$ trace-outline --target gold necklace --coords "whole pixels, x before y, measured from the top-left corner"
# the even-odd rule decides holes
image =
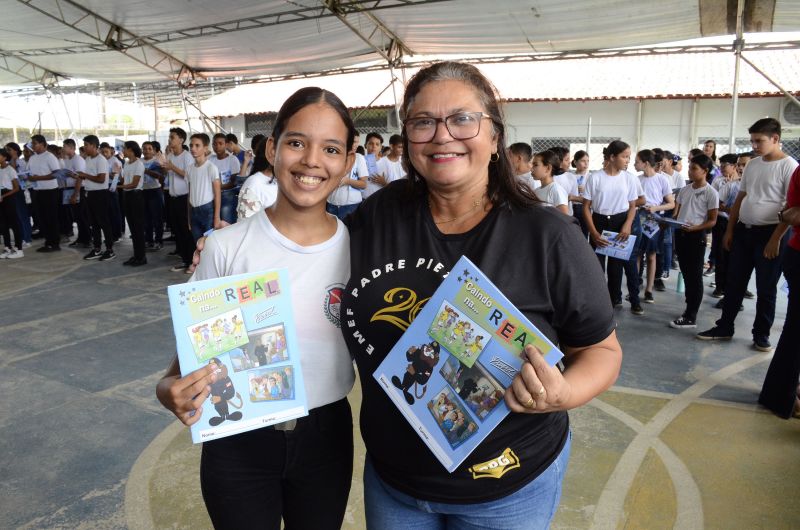
[[[470,209],[463,213],[455,217],[449,219],[437,221],[433,217],[433,205],[431,200],[429,197],[428,201],[431,214],[433,220],[436,225],[451,223],[466,217],[474,212],[478,208],[482,206],[484,202],[484,198],[482,195],[480,198],[473,201],[473,205]]]

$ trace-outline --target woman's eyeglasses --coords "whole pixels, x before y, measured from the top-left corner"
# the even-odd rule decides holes
[[[443,122],[451,137],[457,140],[466,140],[476,137],[480,131],[480,125],[483,118],[492,118],[482,112],[460,112],[441,118],[437,118],[426,116],[409,118],[404,121],[404,126],[406,137],[410,143],[426,143],[431,141],[435,136],[438,123]]]

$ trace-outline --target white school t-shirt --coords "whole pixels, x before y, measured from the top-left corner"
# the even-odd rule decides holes
[[[672,194],[672,189],[666,177],[663,173],[657,173],[651,177],[648,177],[643,174],[639,176],[639,180],[643,189],[646,206],[661,206],[664,202],[664,197]]]
[[[104,182],[100,183],[95,182],[88,179],[83,179],[83,188],[89,191],[94,191],[108,189],[109,177],[108,171],[109,167],[108,161],[101,155],[99,154],[94,157],[88,157],[85,161],[85,173],[94,176],[101,174],[105,174]]]
[[[207,159],[216,166],[219,172],[220,180],[221,184],[224,185],[228,184],[232,178],[236,178],[240,171],[241,165],[238,159],[235,155],[228,154],[224,159],[219,159],[216,154],[213,154]]]
[[[76,154],[71,158],[66,158],[62,159],[63,168],[70,171],[77,173],[78,172],[85,172],[85,168],[86,166],[85,161],[82,157]],[[75,179],[71,177],[67,177],[65,180],[65,185],[69,188],[73,188],[75,184]]]
[[[156,189],[160,189],[161,185],[158,179],[149,175],[145,174],[143,177],[144,183],[142,189],[145,190]],[[157,172],[161,169],[157,162],[153,157],[149,160],[140,159],[142,162],[145,170],[152,170]]]
[[[718,191],[720,204],[724,204],[729,210],[733,205],[740,189],[741,179],[728,180],[723,177],[718,178],[724,181]],[[729,218],[729,212],[723,212],[720,208],[719,216],[726,218]]]
[[[170,170],[168,171],[169,183],[169,192],[171,197],[177,197],[185,195],[189,192],[189,188],[185,178]],[[187,169],[195,164],[194,159],[188,151],[182,151],[178,156],[171,153],[167,154],[166,159],[175,166],[179,168],[186,174]]]
[[[636,201],[640,193],[641,185],[635,175],[626,171],[621,171],[617,176],[610,176],[603,170],[598,170],[590,174],[587,178],[583,195],[585,199],[592,201],[591,208],[593,212],[603,215],[612,215],[628,211],[630,201]]]
[[[139,174],[140,178],[136,187],[132,189],[127,189],[124,191],[142,190],[144,183],[144,164],[141,159],[137,159],[134,163],[129,163],[125,165],[122,172],[123,178],[123,184],[127,185],[133,183],[134,177]]]
[[[553,178],[556,183],[570,195],[575,196],[579,195],[578,188],[578,180],[577,175],[571,172],[567,171],[559,175],[554,175]]]
[[[719,207],[719,195],[711,185],[707,184],[700,188],[696,189],[691,185],[684,186],[678,194],[676,199],[676,203],[681,205],[677,220],[681,222],[692,226],[704,223],[707,220],[708,212]]]
[[[61,169],[59,161],[52,153],[46,151],[42,153],[32,155],[28,161],[28,171],[30,175],[37,176],[44,176],[55,172]],[[56,178],[36,181],[34,190],[49,190],[58,188],[58,183]]]
[[[198,207],[213,201],[214,197],[213,182],[220,179],[219,172],[216,166],[207,159],[200,167],[193,163],[188,169],[186,175],[186,179],[189,185],[189,204],[194,207]]]
[[[534,190],[534,194],[543,202],[551,206],[568,205],[568,197],[567,192],[556,182],[554,181],[547,185]]]
[[[686,186],[685,180],[682,174],[677,171],[673,170],[672,176],[664,172],[661,172],[667,179],[670,185],[671,189],[680,189]]]
[[[402,167],[402,157],[395,162],[393,162],[387,157],[381,157],[376,163],[377,172],[386,178],[386,186],[393,181],[406,177],[406,174]],[[367,180],[367,186],[362,192],[362,198],[365,199],[384,187]]]
[[[238,196],[237,213],[237,220],[241,221],[259,212],[263,212],[265,208],[269,207],[275,202],[278,192],[278,187],[277,180],[270,176],[265,175],[263,172],[257,172],[247,178],[242,186]]]
[[[355,377],[352,360],[340,330],[340,299],[350,273],[349,235],[342,222],[337,220],[337,229],[334,236],[320,244],[303,247],[285,237],[272,225],[264,211],[211,234],[206,241],[201,261],[190,280],[201,280],[277,268],[288,268],[292,298],[292,304],[299,344],[299,355],[305,381],[309,410],[338,401],[345,397],[353,387]]]
[[[13,181],[18,179],[17,174],[14,168],[7,164],[5,168],[0,168],[0,189],[7,190],[13,190]]]
[[[764,161],[761,156],[753,159],[746,166],[741,179],[740,191],[748,193],[741,205],[739,213],[739,219],[742,223],[752,225],[772,225],[778,223],[777,213],[782,210],[786,200],[790,180],[793,173],[798,164],[793,158],[787,156],[779,160],[773,161]]]
[[[362,190],[347,185],[338,187],[328,197],[327,202],[333,205],[338,206],[357,204],[362,201]],[[349,176],[349,180],[356,180],[368,176],[368,169],[366,161],[363,155],[356,153],[355,162]]]

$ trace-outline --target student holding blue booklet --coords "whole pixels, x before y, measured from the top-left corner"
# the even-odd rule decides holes
[[[288,268],[294,316],[309,416],[203,443],[200,476],[203,498],[215,528],[281,528],[281,518],[287,528],[314,529],[338,529],[342,525],[351,483],[353,459],[352,416],[346,397],[354,383],[353,365],[339,329],[341,292],[349,274],[349,236],[342,222],[325,212],[326,199],[353,165],[353,140],[355,128],[345,106],[334,94],[312,86],[298,91],[285,102],[278,113],[272,134],[266,144],[266,153],[279,183],[277,200],[272,207],[209,236],[193,281],[280,268]],[[220,405],[220,399],[235,399],[223,366],[217,360],[181,378],[176,357],[157,387],[158,400],[188,426],[198,421],[205,406],[218,408],[214,423],[241,421],[241,413]],[[279,399],[287,387],[268,377],[256,392],[262,400]],[[283,348],[277,344],[258,354],[267,362],[274,362]],[[234,320],[228,334],[240,334]],[[240,366],[247,361],[238,355]],[[212,406],[209,395],[216,397]]]

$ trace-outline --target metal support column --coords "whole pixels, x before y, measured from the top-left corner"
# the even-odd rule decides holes
[[[735,63],[733,89],[732,92],[732,104],[729,139],[729,153],[735,153],[735,131],[738,108],[738,101],[740,62],[744,45],[743,32],[743,15],[745,0],[738,0],[737,5],[736,28],[736,38],[734,42]]]

